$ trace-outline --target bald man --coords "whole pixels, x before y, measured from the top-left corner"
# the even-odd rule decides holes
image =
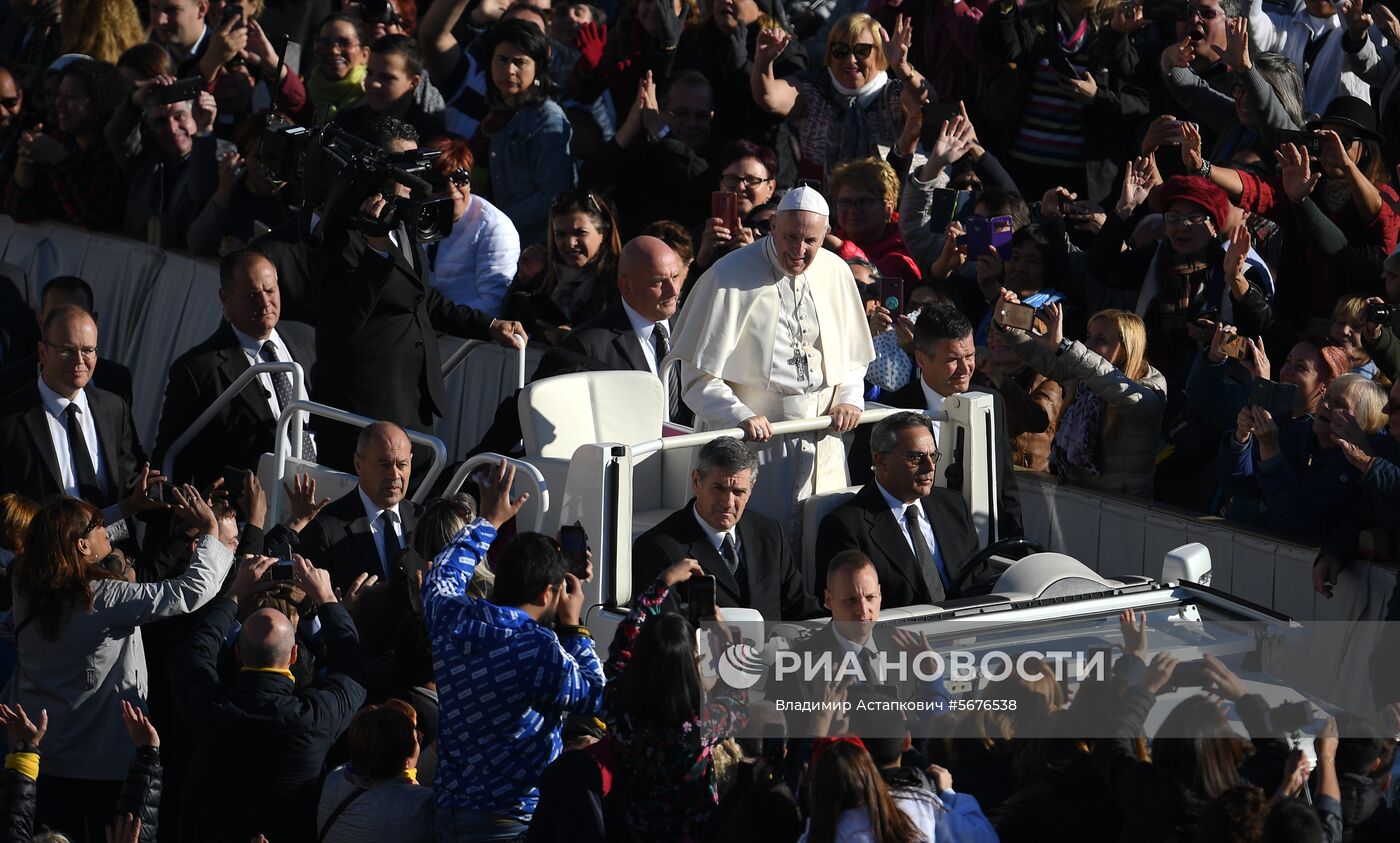
[[[298,689],[290,669],[299,656],[293,623],[277,609],[263,608],[248,615],[238,633],[234,651],[241,668],[231,681],[221,679],[218,657],[241,604],[246,607],[268,586],[274,558],[252,556],[238,563],[229,596],[217,598],[195,617],[195,625],[171,665],[171,682],[179,710],[200,726],[195,732],[196,748],[182,793],[180,840],[247,841],[257,832],[275,836],[269,840],[315,839],[320,776],[328,751],[366,699],[364,659],[355,624],[336,597],[328,574],[301,557],[294,560],[292,581],[316,607],[325,649],[312,682]],[[228,798],[233,786],[240,798]]]
[[[97,326],[88,311],[76,305],[63,305],[48,312],[37,347],[41,375],[34,381],[0,403],[0,492],[16,492],[39,502],[57,493],[82,498],[102,509],[108,524],[152,506],[146,499],[147,459],[138,440],[129,405],[123,398],[92,386],[99,346]]]
[[[336,588],[348,589],[359,575],[377,576],[381,582],[400,582],[404,574],[396,561],[400,550],[410,544],[412,530],[421,507],[406,498],[412,470],[411,444],[404,430],[392,422],[378,422],[362,430],[352,459],[359,482],[353,491],[332,502],[294,495],[288,521],[268,533],[268,547],[285,541],[319,567],[327,569]]]
[[[670,351],[672,319],[677,311],[685,272],[680,258],[663,240],[649,236],[642,236],[629,241],[622,250],[618,265],[618,284],[620,300],[569,333],[554,352],[542,363],[536,378],[546,377],[564,367],[580,367],[588,369],[648,371],[657,375],[659,365]],[[671,393],[674,397],[670,416],[674,421],[689,423],[689,412],[679,402],[679,386],[677,372],[671,372]]]

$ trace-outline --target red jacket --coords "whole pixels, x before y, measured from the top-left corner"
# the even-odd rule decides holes
[[[879,238],[873,242],[859,243],[847,238],[841,230],[833,233],[842,240],[842,246],[837,252],[838,256],[847,261],[858,258],[867,260],[874,264],[881,275],[903,278],[910,286],[922,280],[922,273],[916,261],[911,255],[905,245],[900,232],[897,212],[888,224]]]

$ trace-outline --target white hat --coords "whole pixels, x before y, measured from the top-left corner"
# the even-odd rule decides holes
[[[829,205],[820,192],[813,188],[806,186],[800,186],[786,193],[778,207],[778,212],[791,211],[809,211],[825,217],[830,217]]]

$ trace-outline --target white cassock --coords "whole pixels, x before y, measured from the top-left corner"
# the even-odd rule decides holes
[[[673,353],[681,359],[684,402],[695,411],[697,431],[731,428],[758,414],[773,422],[822,416],[841,403],[863,408],[863,377],[875,355],[858,289],[848,265],[833,253],[820,248],[807,271],[796,277],[785,275],[770,236],[724,256],[700,278],[682,310],[675,331]],[[761,470],[748,506],[779,521],[794,541],[799,534],[797,503],[814,493],[849,485],[842,437],[829,431],[779,436],[755,446]]]

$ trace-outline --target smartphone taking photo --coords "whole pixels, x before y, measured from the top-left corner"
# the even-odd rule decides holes
[[[715,576],[692,576],[688,583],[688,616],[692,625],[697,627],[704,622],[714,620],[716,616],[716,581]]]
[[[561,549],[566,561],[567,570],[581,580],[586,579],[588,566],[588,541],[586,532],[579,521],[572,525],[565,525],[560,527],[559,536]]]

